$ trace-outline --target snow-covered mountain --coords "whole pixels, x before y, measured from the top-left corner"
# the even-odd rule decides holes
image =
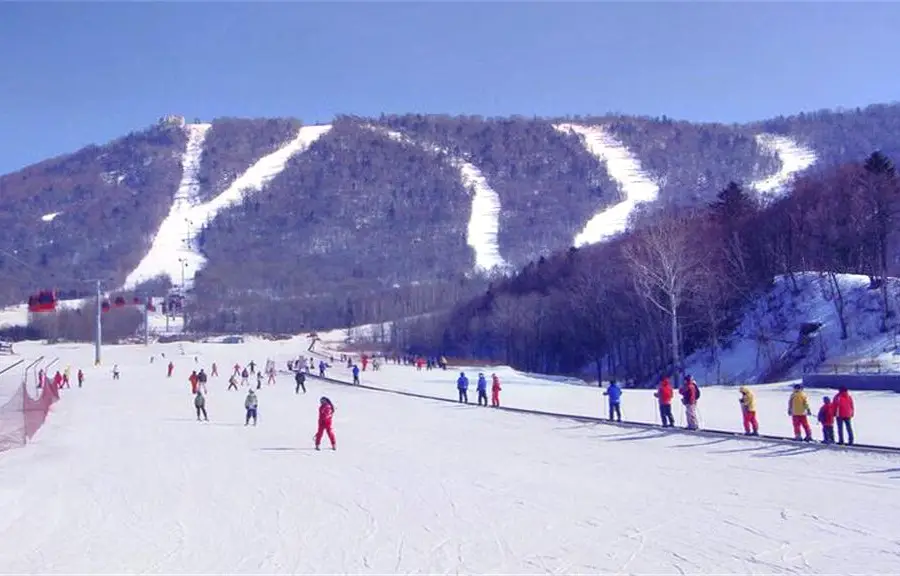
[[[900,152],[899,106],[877,106],[855,112],[821,112],[745,125],[692,124],[670,120],[615,116],[559,119],[491,119],[424,115],[386,116],[375,119],[340,117],[325,125],[304,126],[296,119],[215,119],[209,122],[165,121],[102,146],[94,146],[0,177],[0,245],[12,248],[22,268],[0,277],[0,304],[16,304],[38,288],[55,288],[82,297],[88,289],[79,279],[107,277],[109,287],[136,287],[159,276],[223,301],[243,293],[260,299],[319,298],[314,308],[341,306],[348,295],[457,282],[460,278],[515,269],[554,251],[604,241],[624,231],[635,208],[660,202],[705,203],[732,180],[765,195],[778,194],[791,179],[806,172],[864,158],[876,148],[890,155]],[[853,139],[846,136],[850,120],[854,127]]]

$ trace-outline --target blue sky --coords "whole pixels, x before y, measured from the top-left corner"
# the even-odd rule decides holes
[[[900,79],[889,64],[900,52],[899,3],[644,3],[199,3],[74,3],[0,3],[0,173],[92,143],[102,143],[173,113],[207,120],[217,116],[296,116],[307,122],[327,121],[337,113],[425,112],[494,115],[554,115],[617,112],[668,116],[693,120],[737,122],[825,107],[858,106],[900,98]]]

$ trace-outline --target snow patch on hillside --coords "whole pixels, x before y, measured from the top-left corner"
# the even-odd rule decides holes
[[[848,328],[848,338],[842,341],[840,323],[835,304],[835,291],[827,275],[815,272],[795,274],[797,292],[788,276],[777,276],[771,289],[745,308],[741,322],[719,351],[708,349],[694,353],[686,360],[686,370],[702,383],[757,383],[768,377],[783,380],[802,377],[804,372],[850,366],[861,362],[878,364],[881,371],[900,371],[900,356],[896,355],[897,318],[889,319],[888,331],[880,332],[882,308],[880,290],[871,288],[868,276],[845,274],[836,276],[845,304],[845,317]],[[890,305],[894,306],[900,293],[900,280],[891,278],[888,283]]]
[[[422,148],[432,153],[449,157],[451,163],[459,172],[462,183],[472,195],[471,213],[467,233],[467,244],[473,249],[475,256],[475,268],[477,272],[506,271],[511,268],[500,254],[498,245],[499,219],[501,207],[499,196],[490,186],[480,169],[471,163],[454,156],[447,150],[436,145],[428,145],[418,142],[399,132],[374,126],[368,126],[373,130],[403,144]]]
[[[583,229],[574,239],[575,247],[603,242],[623,232],[627,229],[630,216],[639,203],[656,201],[659,193],[659,186],[642,168],[638,159],[608,131],[599,126],[587,126],[566,123],[553,126],[558,132],[572,133],[580,137],[587,151],[605,164],[610,177],[618,184],[624,200],[596,214],[588,221]]]
[[[775,174],[751,183],[750,187],[763,194],[776,195],[784,191],[786,187],[794,177],[814,164],[818,158],[814,151],[801,145],[787,136],[774,134],[759,134],[755,136],[758,145],[765,151],[776,156],[781,161],[781,168]]]
[[[247,193],[259,191],[282,171],[290,158],[305,151],[317,140],[331,129],[331,125],[303,126],[295,138],[274,152],[260,159],[250,167],[219,195],[205,203],[198,203],[199,186],[197,175],[206,134],[211,124],[193,124],[187,126],[189,137],[183,160],[184,171],[181,183],[169,214],[160,227],[149,251],[135,269],[127,277],[124,288],[131,288],[145,281],[160,275],[166,275],[176,284],[180,284],[183,272],[186,287],[191,287],[195,275],[207,262],[194,243],[194,238],[203,226],[215,218],[219,211],[241,202]]]
[[[51,222],[62,213],[60,212],[52,212],[54,213],[49,213],[42,216],[41,219],[44,222]]]

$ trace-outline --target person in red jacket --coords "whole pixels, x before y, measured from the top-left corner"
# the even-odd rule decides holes
[[[174,363],[170,361],[167,368],[167,377],[171,378],[173,374],[174,368]]]
[[[336,450],[336,441],[332,426],[333,420],[333,416],[335,409],[332,402],[328,398],[324,396],[320,398],[320,403],[318,421],[318,429],[315,438],[315,449],[320,451],[320,446],[323,434],[327,433],[329,439],[333,450]]]
[[[846,387],[841,387],[837,395],[836,394],[832,402],[836,405],[835,412],[837,422],[838,444],[844,444],[844,427],[846,427],[848,438],[848,445],[854,445],[854,436],[851,424],[851,420],[854,416],[854,402]]]
[[[827,395],[823,399],[823,403],[818,413],[818,420],[822,426],[823,440],[825,444],[834,444],[834,429],[836,406]]]
[[[492,407],[500,407],[500,401],[499,394],[502,389],[500,383],[499,377],[494,373],[492,376],[492,381],[491,394],[492,392],[491,403]]]
[[[658,399],[659,405],[659,410],[663,427],[674,427],[675,423],[671,405],[674,395],[674,391],[668,377],[664,377],[654,395]]]

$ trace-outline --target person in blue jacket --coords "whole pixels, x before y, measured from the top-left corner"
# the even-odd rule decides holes
[[[358,366],[354,364],[352,370],[353,379],[353,383],[354,385],[358,385],[360,384],[359,375],[360,370]]]
[[[461,372],[459,377],[457,381],[457,387],[459,395],[459,403],[468,403],[467,391],[469,384],[468,378],[466,377],[464,372]]]
[[[614,414],[616,419],[619,423],[622,420],[621,415],[620,403],[622,394],[622,389],[615,381],[611,381],[607,390],[603,394],[609,398],[609,420],[614,420]]]
[[[479,373],[477,383],[477,401],[479,406],[483,405],[485,408],[488,404],[487,393],[487,383],[485,375],[483,373]]]

